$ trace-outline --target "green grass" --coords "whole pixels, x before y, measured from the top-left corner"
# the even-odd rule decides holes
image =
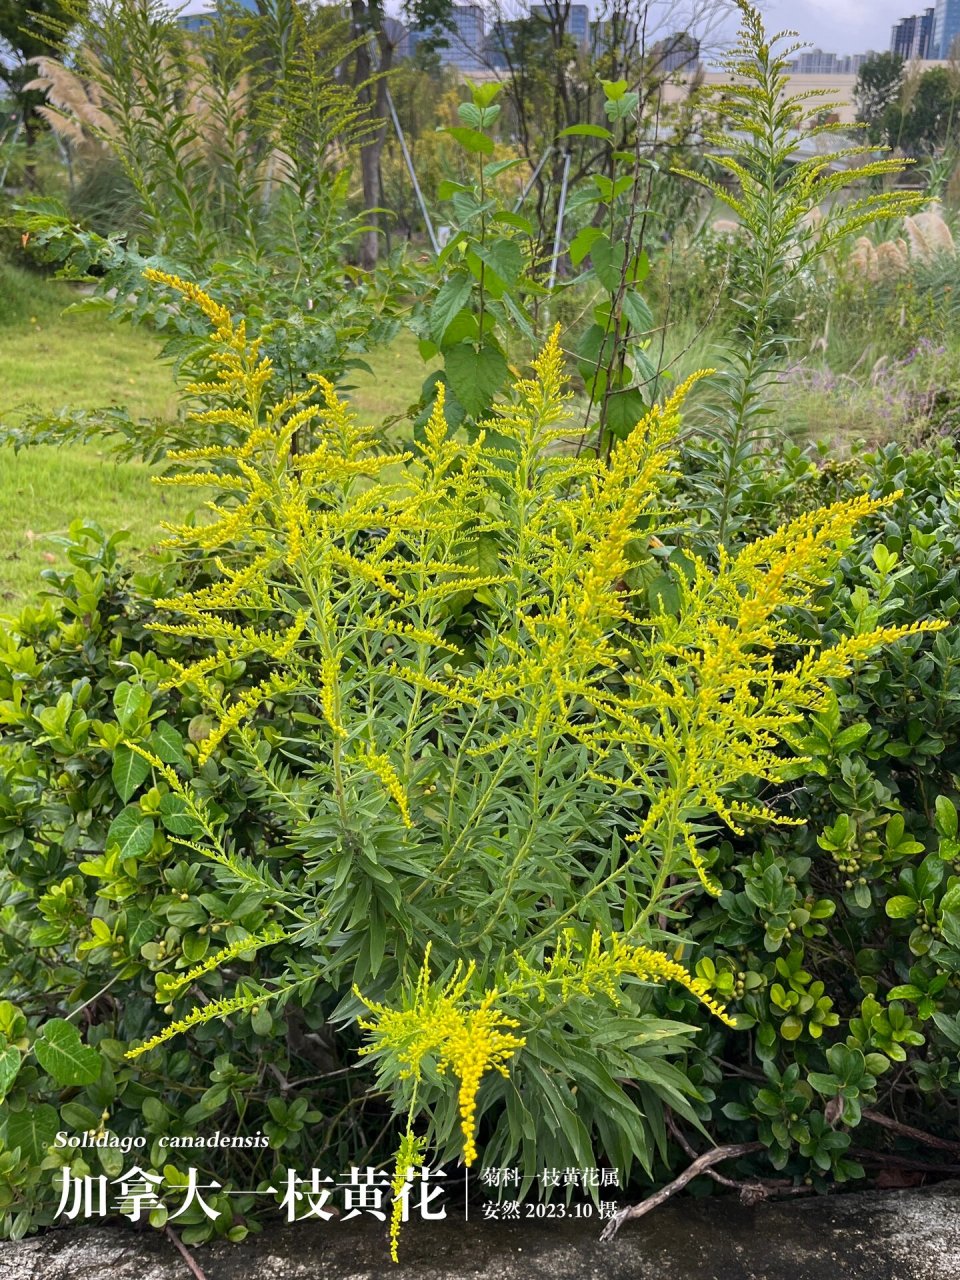
[[[161,342],[147,333],[113,324],[97,313],[63,314],[76,295],[66,287],[0,264],[0,420],[10,424],[29,412],[53,412],[67,407],[91,409],[120,404],[136,417],[172,418],[178,409],[176,389],[171,369],[158,359]],[[64,534],[74,518],[93,520],[109,532],[122,528],[132,533],[127,555],[149,547],[162,535],[161,521],[181,519],[197,499],[189,490],[163,488],[152,483],[149,467],[113,461],[107,448],[71,447],[0,450],[0,615],[42,594],[41,569],[65,563],[60,548],[47,540],[48,535]],[[376,423],[401,413],[417,400],[426,371],[413,338],[404,332],[390,348],[373,356],[374,374],[358,373],[347,395],[358,414]]]
[[[156,358],[160,343],[146,334],[112,325],[94,314],[62,315],[75,296],[66,286],[49,284],[29,274],[3,267],[0,273],[0,419],[11,424],[28,411],[52,412],[68,406],[91,409],[121,403],[138,417],[171,416],[176,413],[176,393],[171,370]],[[147,547],[159,536],[161,520],[178,518],[190,508],[189,496],[153,486],[147,466],[114,463],[107,450],[88,447],[37,447],[15,453],[9,449],[0,451],[0,612],[9,612],[22,602],[36,599],[43,589],[41,569],[64,564],[60,549],[46,540],[47,535],[65,533],[72,519],[92,519],[109,531],[126,527],[134,535],[128,545],[135,549]]]
[[[33,285],[37,292],[32,309],[17,306],[18,316],[0,313],[0,417],[7,422],[26,411],[52,412],[65,407],[91,409],[121,404],[137,417],[174,417],[176,412],[176,389],[170,367],[158,360],[159,341],[144,332],[112,324],[96,313],[62,314],[62,309],[76,299],[64,286],[52,287],[41,282]]]
[[[116,464],[105,452],[91,448],[56,449],[44,446],[0,456],[0,613],[9,612],[23,602],[38,599],[44,586],[39,576],[41,569],[66,564],[60,548],[47,540],[47,534],[65,534],[72,520],[79,518],[96,523],[109,532],[123,528],[131,531],[132,537],[126,545],[134,550],[147,548],[161,535],[160,521],[180,519],[192,506],[183,490],[166,490],[152,484],[149,468],[136,464]]]
[[[440,365],[438,360],[425,365],[419,354],[415,338],[404,329],[388,348],[373,353],[366,358],[374,373],[359,372],[350,378],[351,389],[344,392],[344,396],[361,417],[376,423],[403,413],[419,399],[423,381],[429,372]]]

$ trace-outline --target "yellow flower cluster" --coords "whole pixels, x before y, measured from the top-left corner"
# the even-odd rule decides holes
[[[599,992],[619,1004],[621,980],[628,975],[649,983],[673,982],[685,988],[711,1013],[729,1026],[737,1025],[724,1006],[711,996],[709,984],[693,975],[679,962],[652,948],[631,943],[621,935],[613,934],[605,943],[599,930],[593,932],[589,945],[585,949],[573,929],[565,929],[543,968],[536,968],[517,953],[514,957],[517,976],[504,985],[504,995],[522,995],[532,989],[541,1003],[559,993],[561,1002],[567,1002],[576,995],[590,996]]]
[[[157,974],[156,1000],[160,1003],[165,1003],[179,995],[187,988],[206,974],[213,972],[229,961],[288,939],[290,935],[277,924],[272,923],[258,933],[241,938],[209,955],[200,963],[181,973],[170,975],[162,972]]]
[[[195,421],[217,427],[227,442],[175,454],[185,479],[215,490],[207,524],[174,531],[175,545],[209,551],[218,581],[160,604],[178,617],[161,628],[209,640],[212,652],[186,668],[172,663],[177,683],[191,683],[220,717],[204,758],[231,732],[248,747],[246,720],[271,694],[295,687],[316,710],[316,744],[342,808],[376,778],[412,827],[411,798],[422,794],[423,750],[471,715],[483,726],[483,745],[458,753],[454,775],[480,756],[501,755],[489,769],[491,793],[501,764],[530,779],[530,814],[539,813],[550,752],[578,743],[569,796],[601,779],[624,813],[637,814],[633,841],[612,849],[608,868],[559,910],[559,921],[597,919],[603,891],[639,885],[632,933],[641,939],[650,918],[696,885],[720,892],[699,842],[714,816],[739,833],[747,822],[785,820],[766,804],[739,796],[786,778],[802,720],[821,706],[832,681],[880,646],[942,623],[876,629],[821,649],[790,632],[789,610],[807,608],[855,529],[884,505],[865,497],[809,513],[713,565],[689,555],[682,564],[662,558],[662,482],[675,457],[681,410],[697,374],[646,415],[606,459],[565,448],[574,431],[558,330],[472,442],[464,445],[447,427],[441,386],[416,456],[384,452],[322,377],[296,394],[270,397],[273,370],[239,322],[195,286],[154,273],[211,319],[216,377],[191,389],[206,405]],[[625,982],[678,983],[720,1020],[732,1020],[703,982],[661,951],[596,931],[586,947],[564,932],[542,970],[517,957],[515,978],[474,995],[475,966],[462,964],[441,986],[431,985],[428,948],[418,980],[400,1008],[364,1001],[372,1016],[361,1022],[388,1078],[420,1080],[424,1059],[456,1075],[465,1162],[475,1160],[478,1088],[489,1071],[504,1073],[525,1041],[504,1000],[599,994],[620,1000]],[[434,907],[469,945],[486,940],[514,903],[516,885],[540,869],[535,835],[516,844],[509,867],[498,863],[482,921],[452,918],[450,879],[469,844],[456,833],[444,858]],[[223,705],[213,677],[217,666],[256,653],[272,674]],[[487,609],[490,626],[470,640],[445,634],[470,600]],[[241,996],[193,1014],[150,1043],[248,1002]],[[404,1160],[419,1154],[408,1123]],[[792,665],[782,661],[786,645],[802,653]],[[429,876],[416,893],[437,891]]]
[[[430,944],[410,1000],[399,1010],[366,999],[358,989],[355,993],[376,1017],[359,1021],[362,1028],[371,1034],[371,1040],[360,1053],[383,1055],[398,1066],[400,1077],[420,1081],[423,1059],[430,1056],[441,1073],[449,1066],[459,1078],[458,1102],[465,1164],[469,1166],[476,1159],[476,1099],[483,1076],[492,1069],[507,1076],[507,1063],[525,1042],[510,1031],[520,1024],[495,1008],[501,994],[495,989],[486,993],[478,1005],[472,1007],[466,994],[475,972],[473,964],[458,967],[446,984],[438,989],[431,984],[429,964]]]
[[[408,798],[400,778],[388,755],[376,750],[367,743],[356,754],[356,760],[377,777],[396,804],[404,824],[408,828],[412,826]]]
[[[173,1021],[160,1032],[147,1040],[142,1044],[126,1051],[125,1057],[134,1059],[199,1025],[215,1020],[227,1018],[233,1014],[251,1010],[267,997],[262,994],[245,993],[240,995],[214,1000],[206,1004],[195,1006],[184,1018]]]

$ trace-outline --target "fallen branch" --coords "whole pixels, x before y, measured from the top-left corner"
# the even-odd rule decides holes
[[[208,1280],[204,1272],[196,1262],[192,1255],[169,1225],[165,1225],[164,1232],[181,1255],[195,1280]]]
[[[920,1144],[956,1154],[960,1153],[960,1142],[953,1141],[929,1134],[922,1130],[895,1120],[879,1112],[866,1109],[861,1113],[864,1119]]]
[[[909,1170],[939,1176],[960,1176],[960,1164],[923,1162],[909,1157],[887,1152],[857,1148],[851,1148],[848,1155],[858,1160],[887,1165],[893,1168]]]
[[[691,1161],[697,1159],[697,1152],[691,1145],[674,1121],[669,1111],[666,1116],[666,1123],[669,1130],[678,1144]],[[708,1177],[719,1184],[740,1191],[744,1188],[744,1184],[725,1176],[715,1169],[711,1168],[705,1171]]]
[[[779,1198],[792,1195],[806,1195],[811,1193],[812,1188],[806,1185],[796,1186],[791,1179],[755,1179],[744,1181],[728,1177],[712,1167],[704,1171],[708,1177],[720,1185],[737,1191],[741,1202],[748,1205],[753,1205],[774,1197]],[[669,1112],[666,1117],[667,1127],[677,1142],[692,1161],[697,1159],[697,1153],[674,1121]]]
[[[765,1149],[763,1143],[755,1141],[717,1147],[705,1153],[692,1162],[690,1166],[672,1182],[640,1203],[620,1210],[609,1219],[599,1238],[605,1242],[613,1239],[623,1224],[630,1220],[641,1217],[654,1210],[682,1189],[690,1182],[716,1164]]]

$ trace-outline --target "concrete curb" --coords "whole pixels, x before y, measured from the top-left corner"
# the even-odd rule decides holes
[[[241,1245],[220,1244],[198,1247],[193,1251],[208,1280],[469,1280],[729,1280],[960,1280],[960,1181],[921,1190],[845,1194],[748,1206],[729,1196],[674,1200],[637,1224],[628,1224],[609,1246],[598,1243],[598,1224],[562,1221],[409,1223],[401,1240],[401,1266],[392,1266],[386,1252],[385,1228],[379,1224],[309,1224],[268,1229]],[[0,1280],[190,1280],[189,1270],[168,1239],[156,1233],[112,1226],[58,1230],[19,1242],[0,1245]]]

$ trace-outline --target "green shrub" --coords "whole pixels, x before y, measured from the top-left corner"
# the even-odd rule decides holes
[[[960,767],[960,639],[952,627],[927,644],[913,639],[865,661],[845,689],[838,688],[793,746],[810,760],[780,802],[801,825],[720,845],[715,871],[725,888],[715,905],[699,914],[695,933],[707,952],[696,970],[720,992],[737,995],[754,1026],[751,1043],[715,1033],[716,1051],[736,1072],[710,1074],[717,1091],[711,1130],[720,1141],[733,1120],[738,1141],[749,1124],[766,1146],[774,1166],[816,1183],[862,1175],[862,1160],[882,1162],[889,1129],[853,1133],[865,1109],[936,1136],[952,1135],[960,1081],[960,847],[957,837],[957,779]],[[909,454],[893,443],[840,465],[817,468],[793,451],[786,468],[772,468],[751,522],[758,531],[773,524],[778,492],[795,508],[869,492],[878,497],[904,491],[862,541],[844,555],[833,582],[817,594],[797,633],[819,644],[845,631],[929,616],[956,617],[960,540],[957,448],[945,440]]]
[[[3,1141],[33,1163],[10,1171],[11,1232],[37,1215],[37,1166],[59,1126],[157,1138],[213,1118],[262,1126],[272,1146],[254,1157],[258,1177],[277,1177],[274,1161],[299,1151],[339,1090],[364,1027],[379,1079],[379,1102],[350,1091],[321,1148],[351,1162],[386,1154],[365,1132],[368,1108],[401,1115],[396,1177],[434,1155],[520,1165],[528,1188],[541,1168],[615,1163],[626,1175],[670,1160],[665,1111],[696,1125],[713,1091],[696,1046],[717,1041],[700,1010],[732,1022],[713,990],[748,1001],[756,988],[703,953],[704,899],[728,903],[727,854],[711,836],[781,819],[764,794],[795,774],[805,714],[829,715],[832,685],[884,642],[919,643],[918,622],[875,626],[867,614],[849,619],[822,649],[804,631],[812,590],[828,583],[856,523],[890,503],[859,498],[814,512],[710,568],[678,547],[668,557],[658,487],[670,468],[684,386],[600,461],[555,452],[567,431],[556,337],[472,446],[454,441],[437,406],[415,459],[378,453],[328,384],[275,401],[273,369],[227,312],[194,287],[169,279],[213,324],[218,381],[194,389],[210,406],[196,420],[235,432],[237,443],[174,454],[184,481],[213,487],[212,521],[180,531],[180,561],[160,567],[146,602],[115,577],[111,543],[94,556],[75,546],[63,611],[21,618],[0,665],[6,860],[5,958],[10,1064]],[[82,1074],[56,1074],[42,1045],[57,1014],[83,1015]],[[328,1069],[311,1089],[298,1090],[306,1047],[318,1035]],[[802,926],[817,937],[830,904],[808,908]],[[316,447],[293,454],[291,440],[309,423]],[[219,1228],[244,1230],[242,1199]],[[806,1021],[834,1026],[826,1001]],[[676,955],[700,959],[703,972],[691,977]],[[58,1149],[47,1165],[77,1160]],[[212,1229],[198,1219],[187,1239]]]

